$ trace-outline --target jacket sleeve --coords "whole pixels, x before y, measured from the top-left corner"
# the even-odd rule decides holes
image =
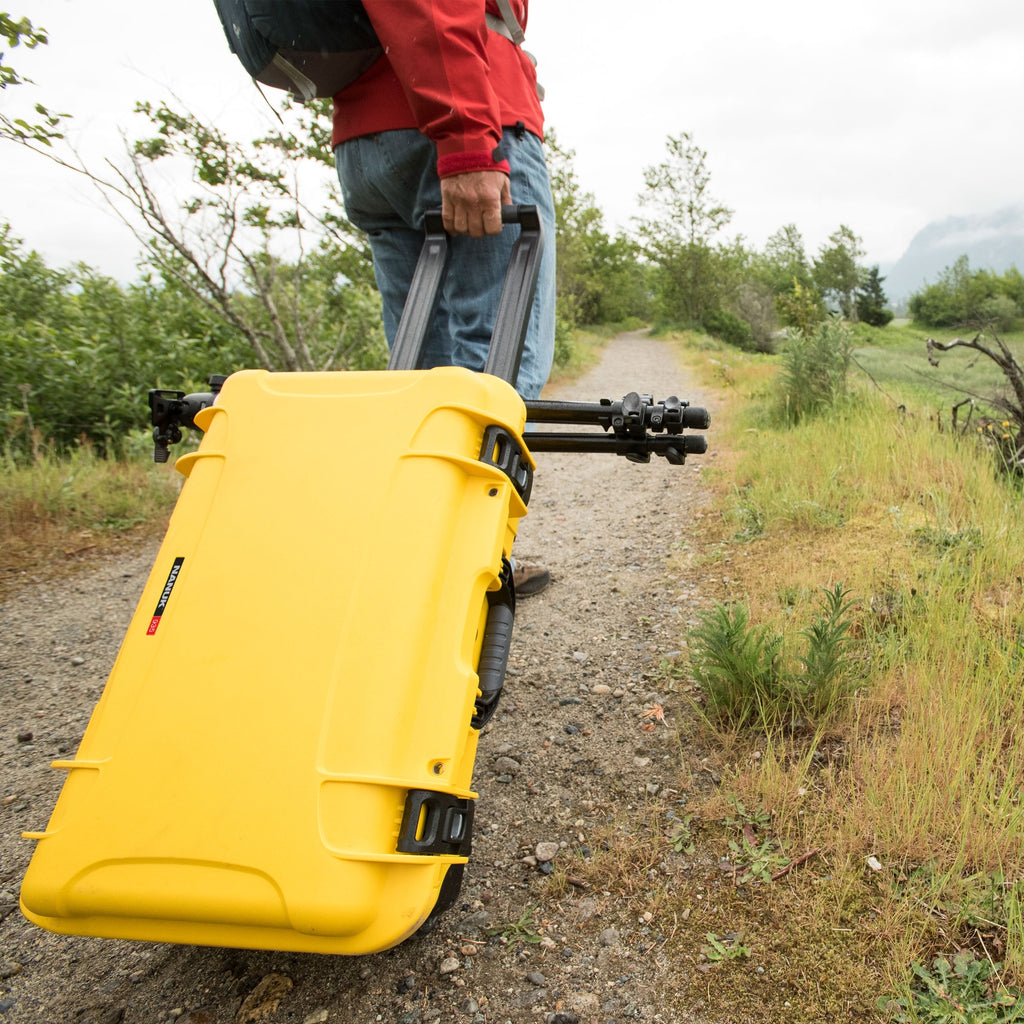
[[[487,56],[488,32],[485,21],[485,0],[363,0],[365,8],[413,112],[420,130],[438,145],[438,173],[442,176],[481,170],[508,171],[508,166],[498,148],[502,133],[499,104],[489,81]]]

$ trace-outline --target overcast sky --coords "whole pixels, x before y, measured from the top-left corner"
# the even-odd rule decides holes
[[[527,46],[538,56],[548,121],[564,146],[575,150],[577,177],[605,213],[607,228],[629,227],[646,167],[663,159],[666,136],[688,130],[707,155],[713,196],[735,212],[729,231],[759,248],[780,225],[795,222],[811,255],[842,222],[862,237],[869,262],[894,261],[928,221],[1024,203],[1024,0],[860,0],[855,5],[806,0],[621,1],[533,0]],[[193,110],[250,139],[270,123],[263,102],[228,49],[211,0],[175,0],[174,4],[102,0],[14,0],[10,12],[49,30],[50,44],[35,51],[9,50],[8,60],[38,83],[0,93],[5,112],[30,99],[74,114],[70,135],[78,148],[95,160],[120,154],[119,128],[132,130],[134,101],[176,94]],[[132,279],[136,244],[83,183],[4,142],[0,147],[0,219],[57,267],[80,259],[122,279]]]

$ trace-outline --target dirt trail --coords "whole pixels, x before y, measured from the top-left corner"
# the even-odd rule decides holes
[[[47,767],[52,759],[72,756],[105,680],[156,550],[151,546],[68,580],[24,587],[0,608],[0,821],[0,1021],[16,1024],[146,1024],[174,1020],[187,1024],[464,1021],[482,1024],[544,1020],[557,1024],[638,1020],[688,1021],[684,992],[691,964],[665,954],[657,920],[642,920],[644,878],[629,879],[629,901],[575,877],[608,832],[612,817],[657,801],[672,806],[680,761],[671,728],[642,729],[644,711],[661,704],[670,723],[677,712],[659,666],[681,645],[703,599],[701,579],[685,571],[687,527],[707,499],[699,476],[712,454],[673,468],[660,458],[641,466],[610,455],[540,455],[529,515],[522,525],[516,554],[550,565],[554,582],[543,594],[520,602],[510,669],[500,709],[481,739],[473,787],[480,793],[472,855],[460,899],[434,932],[373,957],[345,958],[107,941],[51,935],[25,922],[17,908],[17,893],[32,847],[19,833],[45,826],[63,776]],[[571,386],[553,390],[549,397],[594,400],[636,390],[703,403],[667,344],[629,333],[609,345],[599,366]],[[553,862],[535,856],[540,843],[556,844]],[[650,871],[667,873],[654,857]]]

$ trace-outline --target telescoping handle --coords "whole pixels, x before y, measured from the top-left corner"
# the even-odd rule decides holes
[[[502,218],[503,224],[519,224],[520,232],[511,254],[495,319],[492,337],[484,372],[500,377],[514,386],[517,377],[538,278],[544,241],[539,212],[536,206],[503,206]],[[448,269],[450,250],[440,211],[429,211],[425,217],[425,239],[392,347],[388,370],[413,370],[422,368],[424,343],[435,315]]]

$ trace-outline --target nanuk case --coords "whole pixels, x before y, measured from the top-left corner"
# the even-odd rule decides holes
[[[505,364],[500,376],[451,367],[417,371],[416,340],[401,332],[389,371],[358,373],[237,373],[226,380],[215,403],[194,417],[205,433],[199,448],[175,463],[187,478],[135,616],[75,758],[54,764],[68,775],[47,829],[41,833],[20,893],[29,920],[58,933],[342,954],[377,952],[404,940],[453,899],[469,853],[474,801],[471,779],[479,730],[494,707],[503,677],[512,622],[511,544],[528,499],[533,462],[522,440],[526,408],[512,386],[519,354],[491,353]],[[515,311],[520,352],[528,303]]]

